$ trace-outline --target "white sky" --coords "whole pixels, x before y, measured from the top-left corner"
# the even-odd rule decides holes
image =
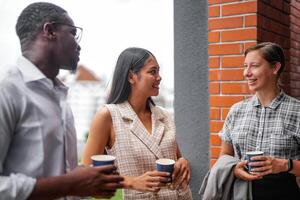
[[[83,36],[80,43],[81,49],[80,63],[95,72],[99,77],[106,78],[107,80],[111,79],[112,74],[117,58],[121,51],[128,47],[136,46],[145,48],[151,51],[156,57],[161,67],[161,74],[163,79],[162,84],[169,88],[173,88],[174,71],[173,50],[173,0],[49,0],[49,1],[62,7],[66,10],[74,21],[75,25],[83,27]],[[15,26],[18,16],[22,10],[29,4],[38,1],[28,0],[0,0],[0,47],[1,65],[12,63],[20,54],[19,41],[15,32]]]

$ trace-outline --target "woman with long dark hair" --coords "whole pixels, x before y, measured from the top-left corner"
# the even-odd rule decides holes
[[[108,154],[116,156],[116,163],[119,173],[124,176],[124,199],[168,199],[172,200],[181,199],[192,199],[190,190],[188,186],[190,178],[190,171],[189,162],[181,156],[175,137],[175,124],[171,117],[161,108],[155,105],[151,97],[159,95],[159,87],[161,79],[159,72],[159,66],[153,54],[147,50],[140,48],[128,48],[121,53],[118,59],[114,73],[111,89],[108,98],[107,103],[96,115],[92,123],[89,135],[83,156],[82,162],[87,165],[91,164],[91,156],[95,154],[103,154],[106,149]],[[159,158],[167,158],[176,160],[172,179],[173,185],[173,190],[165,186],[169,179],[167,173],[156,171],[156,166],[155,161]]]

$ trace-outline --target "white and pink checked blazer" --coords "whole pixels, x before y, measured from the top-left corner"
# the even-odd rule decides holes
[[[114,145],[111,149],[107,149],[108,154],[116,156],[116,164],[121,175],[130,176],[139,176],[147,171],[156,169],[155,161],[159,158],[168,158],[176,160],[176,150],[175,127],[174,121],[172,119],[163,109],[156,106],[151,106],[152,132],[150,135],[130,105],[127,101],[120,104],[109,104],[105,105],[109,110],[111,114],[114,131],[116,136]],[[193,199],[189,188],[185,189],[171,190],[166,188],[161,190],[157,193],[147,192],[140,192],[138,191],[125,189],[123,196],[125,200],[139,200],[150,199],[156,200],[160,199],[169,200],[188,200]]]

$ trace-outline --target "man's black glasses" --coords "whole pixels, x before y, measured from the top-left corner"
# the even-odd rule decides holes
[[[70,24],[58,22],[52,22],[52,24],[58,24],[68,26],[74,28],[75,32],[74,30],[74,38],[76,39],[77,43],[79,43],[81,39],[83,30],[83,28],[75,26]]]

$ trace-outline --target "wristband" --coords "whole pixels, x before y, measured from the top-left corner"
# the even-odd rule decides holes
[[[287,172],[290,172],[293,168],[293,160],[292,159],[288,159],[288,168]]]

